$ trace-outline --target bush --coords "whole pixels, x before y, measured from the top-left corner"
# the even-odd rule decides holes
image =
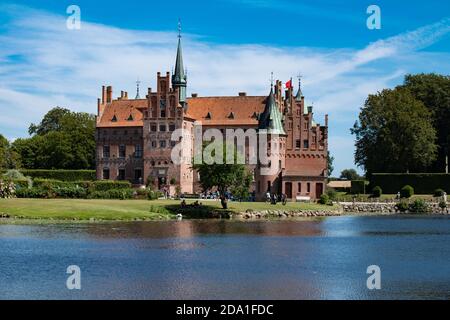
[[[59,169],[55,170],[35,169],[22,169],[18,171],[24,175],[24,176],[28,176],[34,179],[34,178],[53,179],[63,181],[92,181],[96,179],[96,170],[65,170]]]
[[[400,194],[401,198],[409,198],[414,195],[414,189],[410,185],[406,185],[400,190]]]
[[[440,209],[445,210],[447,207],[447,203],[444,201],[440,201],[439,204],[439,208],[442,208]]]
[[[86,189],[79,186],[73,186],[69,187],[57,187],[54,189],[52,189],[56,197],[61,198],[65,198],[82,199],[87,197],[87,191]]]
[[[149,190],[148,193],[148,200],[156,200],[164,195],[163,193],[159,191]]]
[[[373,188],[372,192],[372,196],[376,198],[380,198],[382,194],[382,190],[381,187],[377,186]]]
[[[440,173],[410,173],[408,174],[404,173],[400,174],[394,173],[374,173],[370,175],[370,180],[371,186],[381,186],[385,194],[395,194],[405,185],[411,185],[414,189],[416,194],[433,194],[434,190],[440,187],[450,195],[450,174]]]
[[[319,201],[317,201],[321,204],[325,204],[324,205],[329,203],[330,200],[328,195],[326,194],[322,194],[320,197]]]
[[[13,198],[16,194],[16,187],[14,183],[10,181],[6,181],[0,180],[0,198]]]
[[[100,181],[95,181],[88,184],[90,184],[89,188],[90,188],[94,191],[104,191],[120,189],[130,189],[132,186],[130,182],[128,181],[124,181],[104,180],[98,180]]]
[[[4,180],[11,181],[15,184],[15,185],[17,189],[22,188],[30,188],[34,185],[30,177],[25,177],[20,171],[13,169],[12,169],[7,171],[1,176],[6,179]]]
[[[395,207],[397,211],[402,212],[406,212],[409,208],[409,206],[407,202],[401,201],[402,202],[397,203]]]
[[[413,213],[426,213],[430,211],[428,204],[422,199],[415,199],[409,206],[409,211]]]
[[[434,192],[434,197],[442,197],[444,194],[444,190],[440,189],[436,189]]]
[[[175,178],[171,178],[170,181],[170,185],[175,185],[176,183],[177,182]]]
[[[335,201],[337,197],[337,191],[333,188],[327,188],[326,194],[329,198],[330,200]]]
[[[46,190],[39,187],[34,187],[32,188],[26,188],[18,189],[16,192],[16,196],[19,198],[55,198],[55,193],[50,190]]]
[[[88,198],[91,199],[122,199],[120,200],[131,199],[133,196],[134,190],[132,189],[110,189],[112,190],[102,191],[94,191],[88,194]]]

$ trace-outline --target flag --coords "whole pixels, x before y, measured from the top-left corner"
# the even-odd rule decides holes
[[[288,81],[287,81],[285,86],[287,87],[285,88],[289,88],[287,89],[292,88],[293,88],[292,85],[292,79]]]

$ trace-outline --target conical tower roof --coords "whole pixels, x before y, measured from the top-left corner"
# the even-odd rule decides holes
[[[270,93],[267,98],[265,107],[264,112],[260,115],[259,120],[259,129],[266,129],[268,134],[273,134],[284,135],[286,134],[283,127],[282,120],[282,116],[280,111],[276,104],[275,98],[273,93],[273,89],[272,87]]]

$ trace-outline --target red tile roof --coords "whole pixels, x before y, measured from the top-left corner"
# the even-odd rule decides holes
[[[143,126],[143,116],[142,109],[146,108],[148,104],[146,99],[139,99],[137,100],[114,100],[110,103],[105,105],[103,113],[101,117],[97,123],[97,127],[118,127]],[[116,121],[112,121],[115,116]]]

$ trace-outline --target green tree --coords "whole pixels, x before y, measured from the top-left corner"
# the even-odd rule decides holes
[[[329,150],[327,153],[327,174],[329,178],[331,176],[333,171],[334,171],[334,167],[333,165],[334,161],[334,157],[332,156],[331,155]]]
[[[87,113],[79,112],[72,112],[67,109],[57,107],[51,110],[45,115],[40,123],[30,125],[29,132],[33,136],[26,139],[18,139],[14,142],[12,147],[21,157],[23,167],[31,169],[91,169],[95,167],[95,116]]]
[[[19,154],[12,149],[11,145],[7,139],[2,135],[0,133],[0,169],[14,169],[20,167],[20,158]]]
[[[245,164],[238,164],[236,160],[238,157],[236,149],[235,147],[233,151],[234,163],[232,164],[226,164],[227,150],[226,146],[224,143],[222,154],[222,163],[218,163],[208,164],[204,162],[192,166],[193,169],[197,170],[200,176],[200,183],[204,191],[208,191],[216,187],[220,194],[221,204],[225,210],[227,207],[227,202],[225,194],[228,191],[234,190],[240,192],[241,195],[244,194],[244,190],[249,190],[252,179],[251,178],[251,174],[246,168]],[[211,154],[214,158],[215,154],[215,150]],[[204,144],[204,148],[208,147]]]
[[[369,95],[359,115],[359,119],[351,130],[356,137],[355,163],[365,169],[367,173],[380,172],[408,172],[412,170],[420,170],[430,165],[436,158],[437,148],[436,141],[436,132],[431,123],[432,118],[430,112],[421,101],[416,100],[410,92],[404,88],[398,87],[394,90],[386,89],[375,95]]]
[[[442,172],[445,167],[445,156],[449,154],[450,144],[450,76],[431,74],[406,75],[403,87],[409,90],[413,96],[427,107],[431,113],[432,123],[436,130],[437,136],[438,153],[436,161],[432,163],[428,169],[431,172]]]
[[[355,169],[345,169],[341,171],[340,178],[348,180],[360,180],[361,178]]]

